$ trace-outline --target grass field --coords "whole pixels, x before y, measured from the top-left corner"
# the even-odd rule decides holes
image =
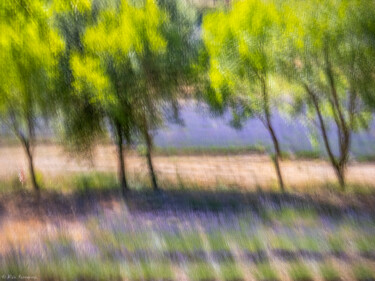
[[[132,190],[124,200],[119,190],[115,173],[117,163],[114,147],[101,145],[92,156],[91,161],[83,161],[67,156],[59,146],[46,144],[37,147],[36,158],[37,175],[42,187],[40,198],[35,197],[28,181],[20,183],[20,173],[27,170],[22,150],[16,146],[0,148],[0,278],[11,280],[29,279],[50,281],[97,280],[176,280],[226,280],[231,281],[246,280],[289,280],[296,281],[319,280],[374,280],[375,268],[375,163],[351,163],[348,170],[348,186],[345,193],[337,186],[333,172],[326,161],[309,155],[305,157],[286,157],[282,163],[283,173],[287,183],[287,190],[284,194],[277,189],[272,161],[260,148],[249,147],[205,150],[194,148],[179,151],[160,149],[155,151],[154,160],[161,191],[152,193],[142,151],[127,152],[126,165],[128,180]]]
[[[364,194],[351,191],[344,193],[334,189],[316,194],[292,191],[281,193],[277,191],[232,189],[223,190],[219,188],[206,190],[171,185],[156,193],[145,187],[134,190],[123,200],[116,184],[115,174],[103,173],[67,176],[60,184],[71,186],[63,192],[45,186],[38,205],[35,197],[26,187],[16,186],[0,195],[0,277],[16,280],[31,278],[38,280],[240,280],[374,280],[375,268],[375,193],[371,191]]]

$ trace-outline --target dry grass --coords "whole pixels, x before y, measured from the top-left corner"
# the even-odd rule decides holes
[[[234,187],[249,190],[253,190],[257,188],[268,189],[273,189],[277,188],[276,176],[273,164],[270,158],[266,155],[191,156],[154,156],[154,162],[159,180],[174,184],[195,185],[201,188],[215,188],[219,186],[226,188]],[[73,173],[98,171],[103,172],[117,172],[116,148],[112,146],[98,146],[91,161],[71,156],[63,151],[62,147],[54,145],[41,145],[36,148],[35,155],[35,165],[38,171],[47,179],[56,178]],[[328,162],[321,160],[284,160],[282,164],[282,171],[287,186],[297,190],[314,190],[316,186],[326,186],[336,182],[335,174]],[[27,174],[27,163],[22,148],[15,146],[0,148],[0,178],[10,178],[22,171]],[[375,186],[375,163],[351,163],[348,168],[347,179],[349,184],[364,189]],[[147,168],[145,159],[134,152],[129,152],[126,158],[126,169],[129,176],[138,179],[147,179]]]

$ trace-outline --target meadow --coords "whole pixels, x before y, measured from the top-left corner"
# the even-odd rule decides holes
[[[312,192],[310,187],[280,191],[276,188],[241,188],[220,186],[203,188],[198,184],[161,181],[159,191],[152,191],[148,182],[137,176],[131,178],[132,189],[124,198],[119,190],[115,172],[102,172],[76,171],[41,181],[43,188],[38,199],[26,181],[23,186],[16,176],[7,180],[3,179],[0,197],[0,272],[3,279],[14,280],[32,279],[37,280],[232,280],[296,280],[374,280],[375,256],[375,194],[372,187],[361,189],[348,186],[347,192],[342,192],[337,184],[318,186]]]

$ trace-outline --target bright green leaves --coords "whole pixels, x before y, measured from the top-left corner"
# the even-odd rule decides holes
[[[53,10],[58,13],[63,12],[68,12],[75,11],[81,13],[88,11],[91,9],[91,1],[89,0],[54,0],[53,3]]]
[[[145,5],[140,7],[134,6],[125,0],[121,2],[121,7],[119,13],[115,10],[108,10],[101,13],[98,24],[88,29],[85,35],[84,43],[87,49],[93,52],[110,52],[113,54],[119,53],[122,55],[127,55],[132,52],[136,52],[138,54],[142,54],[147,46],[152,52],[164,52],[166,43],[160,32],[160,27],[163,22],[167,20],[166,14],[159,10],[155,2],[151,0],[146,1]]]
[[[274,74],[276,69],[275,58],[278,54],[277,50],[279,41],[278,32],[281,20],[278,8],[273,1],[267,1],[248,0],[235,2],[230,10],[226,11],[219,11],[206,15],[203,21],[203,40],[209,54],[209,75],[211,86],[216,93],[216,102],[223,103],[231,103],[240,100],[243,108],[245,103],[247,108],[257,112],[261,111],[260,104],[255,96],[261,92],[260,85],[261,81],[266,81],[268,87],[273,85],[268,78]]]
[[[20,107],[22,115],[33,109],[47,105],[45,93],[47,92],[56,67],[56,58],[63,48],[63,43],[56,32],[52,29],[49,21],[47,8],[42,1],[4,1],[1,10],[2,15],[0,24],[1,28],[0,42],[2,71],[0,78],[3,94],[7,97],[1,101],[9,103],[7,109]]]
[[[95,104],[110,106],[114,106],[114,97],[111,93],[111,87],[110,82],[108,78],[105,74],[99,60],[88,56],[84,57],[76,54],[71,57],[71,65],[75,79],[73,85],[78,93],[83,93],[90,96],[90,103]]]

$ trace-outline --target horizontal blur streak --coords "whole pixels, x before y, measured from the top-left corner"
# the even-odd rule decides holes
[[[213,188],[219,184],[247,189],[253,189],[258,186],[268,189],[276,181],[273,165],[269,156],[248,151],[251,154],[237,155],[231,155],[230,151],[222,155],[205,155],[204,148],[201,154],[195,155],[174,155],[172,150],[171,156],[154,155],[155,168],[162,182],[178,183],[180,181],[205,188]],[[102,145],[97,147],[92,162],[72,157],[65,153],[61,146],[51,145],[41,145],[36,147],[36,152],[35,162],[38,169],[46,178],[67,177],[79,172],[93,172],[98,171],[115,173],[117,165],[116,160],[116,148],[109,145]],[[335,181],[335,175],[328,162],[321,160],[284,160],[282,166],[287,183],[291,185],[306,188]],[[0,151],[0,177],[10,178],[22,170],[27,174],[27,167],[22,147],[2,147]],[[352,184],[374,186],[375,180],[375,163],[354,163],[348,166],[348,181]],[[126,159],[126,164],[129,177],[136,180],[147,180],[147,166],[144,157],[139,155],[137,151],[128,151]]]

